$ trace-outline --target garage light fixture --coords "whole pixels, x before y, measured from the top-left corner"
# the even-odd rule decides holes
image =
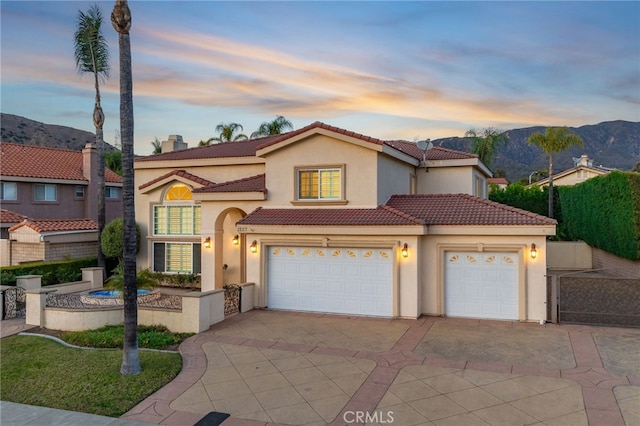
[[[232,243],[237,246],[239,243],[239,235],[235,235],[233,238]]]
[[[530,254],[531,258],[534,259],[537,257],[537,252],[536,245],[532,243],[531,245]]]
[[[251,243],[250,248],[251,253],[257,253],[257,241],[255,240]]]
[[[204,242],[204,247],[207,249],[211,248],[211,238],[209,237],[207,237]]]
[[[408,244],[406,243],[405,242],[401,250],[401,252],[402,256],[406,258],[407,256],[408,258]]]

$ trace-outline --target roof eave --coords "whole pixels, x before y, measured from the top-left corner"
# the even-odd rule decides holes
[[[428,230],[430,235],[495,235],[502,236],[509,235],[514,236],[518,235],[537,236],[552,236],[556,234],[556,225],[544,225],[539,225],[429,225]]]

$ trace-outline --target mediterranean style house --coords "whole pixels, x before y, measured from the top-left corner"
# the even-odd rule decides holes
[[[0,203],[0,242],[2,251],[0,266],[13,265],[26,262],[60,260],[65,258],[85,257],[97,252],[97,219],[98,213],[97,186],[98,160],[97,148],[91,144],[87,144],[82,152],[2,142],[0,146]],[[107,167],[105,171],[105,214],[107,222],[122,216],[122,178]],[[56,247],[52,245],[72,243],[74,247]]]
[[[136,217],[143,235],[137,266],[167,273],[200,273],[203,293],[234,283],[255,283],[253,305],[274,309],[387,317],[417,318],[421,314],[531,321],[546,319],[546,238],[555,234],[555,220],[487,200],[487,181],[492,172],[474,155],[438,147],[422,150],[419,144],[398,140],[382,140],[316,122],[292,132],[258,139],[177,150],[135,159]]]
[[[593,166],[593,160],[584,154],[579,158],[573,158],[574,166],[572,168],[565,170],[553,175],[553,182],[555,186],[572,186],[583,182],[590,178],[608,174],[612,169],[601,166]],[[540,187],[549,186],[549,179],[548,177],[532,184]]]

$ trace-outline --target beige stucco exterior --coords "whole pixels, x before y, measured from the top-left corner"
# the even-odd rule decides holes
[[[150,267],[153,263],[150,247],[154,239],[150,232],[154,205],[162,202],[164,191],[175,182],[182,182],[195,190],[203,185],[175,175],[156,181],[160,177],[178,169],[217,183],[265,174],[266,192],[194,192],[193,201],[201,206],[201,235],[179,239],[180,241],[201,241],[201,280],[203,292],[212,291],[230,283],[254,282],[253,301],[257,307],[268,306],[266,274],[267,269],[266,248],[270,246],[292,246],[379,247],[392,248],[396,254],[393,269],[393,316],[414,319],[423,314],[446,315],[443,309],[444,292],[442,254],[448,248],[496,250],[514,252],[520,260],[520,320],[541,320],[546,313],[545,256],[546,236],[555,234],[555,227],[518,226],[513,229],[502,227],[427,227],[422,225],[402,226],[237,226],[237,222],[258,208],[273,209],[325,208],[330,209],[372,209],[384,203],[394,194],[436,194],[461,193],[486,198],[489,171],[477,158],[427,161],[428,173],[418,159],[384,145],[368,142],[358,138],[321,129],[312,129],[288,139],[256,149],[256,157],[194,159],[175,161],[145,161],[135,163],[136,201],[136,217],[141,227],[143,240],[138,258],[138,268]],[[326,167],[342,169],[342,199],[329,201],[296,201],[296,170],[300,168],[322,168]],[[535,261],[530,258],[528,249],[534,242],[540,253]],[[410,254],[403,258],[399,251],[406,242]],[[248,249],[254,240],[258,251],[253,253]],[[239,245],[232,243],[234,235],[239,235]],[[208,237],[212,243],[209,249],[203,245]],[[161,237],[165,241],[176,237]]]

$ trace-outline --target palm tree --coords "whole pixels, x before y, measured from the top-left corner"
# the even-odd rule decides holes
[[[106,167],[118,175],[122,176],[122,153],[119,149],[114,151],[105,153],[105,161]]]
[[[583,146],[583,142],[580,137],[570,132],[567,127],[547,127],[544,133],[537,132],[532,134],[528,139],[528,143],[539,146],[544,153],[549,155],[549,162],[548,173],[549,175],[548,216],[553,219],[553,153],[563,151],[573,146]]]
[[[212,141],[225,142],[229,142],[243,140],[247,140],[248,138],[245,134],[241,133],[235,134],[237,130],[238,131],[242,132],[243,126],[237,123],[221,123],[216,126],[215,131],[219,133],[218,137],[211,138],[207,141],[207,145]]]
[[[490,127],[480,130],[471,129],[465,133],[465,137],[470,137],[472,140],[471,152],[477,155],[484,164],[490,167],[499,145],[507,143],[508,139],[505,133],[501,130]]]
[[[282,116],[277,116],[273,121],[269,122],[263,122],[256,131],[251,134],[251,138],[273,135],[281,134],[286,130],[292,130],[293,126],[291,122]]]
[[[107,42],[101,31],[102,15],[100,8],[95,4],[85,13],[78,11],[77,29],[74,35],[74,53],[77,71],[81,74],[88,72],[94,74],[95,96],[95,102],[93,114],[93,120],[96,131],[96,143],[98,151],[98,162],[97,179],[98,215],[97,219],[98,227],[98,247],[101,247],[100,240],[105,224],[105,168],[103,131],[104,115],[100,100],[100,78],[108,79],[109,69],[109,52]],[[98,266],[105,269],[105,256],[98,248]]]
[[[156,137],[155,136],[154,141],[151,142],[153,149],[152,154],[160,154],[162,151],[162,142]]]
[[[133,375],[141,372],[138,350],[137,327],[137,293],[136,252],[137,242],[134,203],[134,178],[133,167],[134,153],[133,146],[134,122],[132,88],[131,48],[129,31],[131,27],[131,14],[126,0],[117,0],[111,16],[112,25],[119,34],[120,82],[120,126],[122,146],[124,226],[123,250],[124,310],[124,332],[123,359],[120,371],[122,375]]]

